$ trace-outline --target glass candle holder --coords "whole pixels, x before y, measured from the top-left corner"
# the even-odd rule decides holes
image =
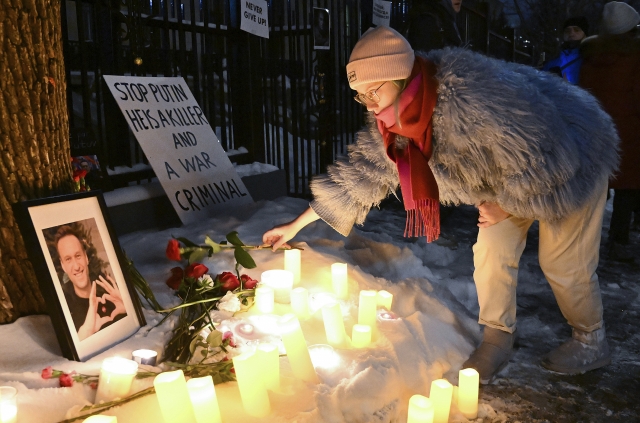
[[[8,386],[0,386],[0,423],[17,423],[17,392],[16,388]]]
[[[129,394],[133,380],[137,374],[138,364],[134,361],[119,357],[111,357],[104,360],[101,367],[95,403],[97,404],[102,401],[106,402],[111,401],[117,398],[124,398]]]
[[[132,360],[139,364],[153,366],[155,366],[157,361],[157,352],[153,350],[145,349],[140,349],[132,352]]]

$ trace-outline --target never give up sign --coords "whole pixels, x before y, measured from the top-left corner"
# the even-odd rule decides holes
[[[182,77],[134,77],[105,75],[104,79],[163,187],[183,223],[190,223],[253,201],[218,140],[202,110],[199,106]]]

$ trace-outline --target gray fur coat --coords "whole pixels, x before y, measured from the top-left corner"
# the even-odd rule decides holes
[[[530,67],[489,58],[465,49],[448,49],[431,51],[425,57],[437,65],[438,98],[433,117],[433,154],[429,163],[438,185],[441,203],[476,205],[483,201],[495,202],[511,215],[554,222],[579,208],[594,195],[594,188],[601,180],[610,176],[617,169],[619,139],[611,119],[589,93],[564,81],[555,75],[541,72]],[[310,205],[318,215],[340,233],[346,236],[354,224],[362,224],[369,210],[397,188],[399,181],[395,165],[386,155],[372,112],[366,128],[357,133],[356,142],[349,147],[348,157],[339,158],[326,175],[315,177],[311,184],[314,200]]]

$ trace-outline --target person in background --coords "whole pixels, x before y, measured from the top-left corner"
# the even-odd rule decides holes
[[[601,103],[603,108],[614,119],[621,141],[621,162],[619,171],[610,182],[609,186],[615,190],[609,233],[608,255],[611,259],[631,262],[634,258],[628,247],[632,213],[640,208],[640,145],[640,39],[638,27],[640,15],[635,9],[626,3],[613,1],[605,5],[600,26],[600,36],[591,37],[584,42],[581,49],[584,60],[580,76],[580,85],[592,93]]]
[[[404,32],[406,38],[414,50],[426,52],[436,49],[441,49],[447,47],[461,47],[462,41],[456,23],[456,14],[461,11],[462,0],[416,0],[413,4]]]
[[[611,361],[603,320],[603,309],[596,270],[608,180],[618,164],[617,137],[611,118],[600,108],[596,100],[585,91],[531,67],[500,61],[460,48],[433,50],[429,54],[415,53],[407,41],[394,29],[380,27],[367,31],[353,48],[346,70],[350,87],[358,93],[354,98],[368,109],[368,127],[358,133],[355,144],[349,147],[349,157],[339,158],[326,174],[312,179],[311,188],[314,198],[309,207],[293,221],[272,228],[263,235],[263,242],[277,250],[309,223],[321,219],[346,237],[354,224],[362,224],[370,209],[400,186],[407,216],[405,237],[426,236],[428,243],[438,238],[440,230],[439,203],[476,205],[480,211],[478,240],[473,248],[475,269],[474,276],[480,309],[479,323],[484,326],[483,341],[463,366],[478,369],[482,383],[487,383],[511,357],[516,328],[516,294],[518,264],[526,242],[527,233],[534,220],[539,220],[539,261],[564,316],[573,330],[572,338],[548,354],[541,363],[547,368],[565,374],[580,373],[607,365]]]
[[[566,80],[574,85],[578,83],[578,80],[582,63],[582,59],[579,48],[582,41],[587,37],[589,28],[588,22],[585,17],[574,17],[566,20],[563,27],[563,42],[561,46],[561,51],[559,56],[549,61],[543,65],[543,70],[560,75]]]

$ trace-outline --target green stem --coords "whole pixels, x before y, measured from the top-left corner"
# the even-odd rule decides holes
[[[64,420],[57,423],[69,423],[88,418],[88,417],[99,414],[111,408],[116,407],[143,397],[155,393],[155,387],[151,387],[144,390],[138,392],[130,396],[123,399],[112,401],[97,405],[86,407],[81,410],[84,411],[94,409],[93,412],[69,419]]]

